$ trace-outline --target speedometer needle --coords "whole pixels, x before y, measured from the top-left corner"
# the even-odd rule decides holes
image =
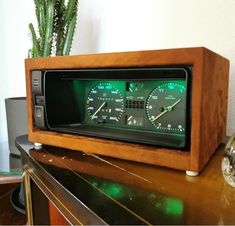
[[[107,102],[103,102],[101,105],[92,116],[91,118],[94,119],[95,116],[101,109],[106,103]]]
[[[163,115],[170,111],[172,111],[173,107],[177,105],[181,100],[180,98],[179,100],[174,103],[171,105],[164,108],[164,111],[157,116],[152,120],[152,122],[156,120],[162,116]]]

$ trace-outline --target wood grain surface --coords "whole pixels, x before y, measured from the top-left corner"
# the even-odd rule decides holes
[[[40,151],[32,149],[30,153],[31,158],[42,166],[51,166],[51,172],[54,168],[60,170],[61,179],[68,174],[63,175],[63,172],[73,172],[73,176],[67,179],[71,186],[76,179],[90,175],[100,179],[107,183],[107,179],[111,183],[120,183],[121,186],[127,186],[132,189],[137,188],[138,194],[144,191],[144,194],[155,194],[158,198],[160,203],[163,198],[175,200],[182,207],[181,224],[198,225],[224,225],[228,224],[233,225],[235,224],[234,210],[235,206],[235,197],[234,188],[229,185],[224,181],[221,169],[221,163],[224,153],[224,145],[221,145],[217,150],[199,177],[192,177],[186,176],[183,172],[162,167],[138,163],[94,155],[90,155],[82,153],[76,153],[71,151],[58,148],[54,148],[46,146]],[[173,224],[175,215],[169,216],[166,220],[166,224]],[[125,201],[126,207],[131,206],[131,200]],[[144,209],[142,213],[139,213],[141,217],[146,218]],[[63,196],[60,191],[54,195]],[[140,209],[143,208],[142,203],[139,203]],[[88,194],[95,199],[96,195]],[[160,222],[162,218],[157,221],[152,223]],[[164,214],[160,217],[164,218]],[[114,217],[117,214],[113,213]]]
[[[218,146],[225,135],[227,110],[229,61],[215,53],[203,47],[191,48],[160,50],[115,53],[95,54],[75,56],[40,58],[29,59],[25,60],[26,76],[27,100],[28,122],[28,129],[30,141],[66,148],[77,151],[82,151],[120,158],[178,169],[183,170],[189,170],[198,172],[202,170]],[[191,113],[190,147],[186,152],[165,148],[161,148],[147,145],[133,144],[126,142],[117,141],[58,133],[41,130],[35,127],[33,116],[33,100],[31,86],[31,72],[34,70],[59,69],[101,68],[137,67],[160,66],[170,66],[191,64],[192,68]]]

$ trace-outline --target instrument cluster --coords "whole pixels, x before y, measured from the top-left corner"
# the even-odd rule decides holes
[[[186,116],[186,81],[183,79],[168,79],[164,80],[159,80],[126,81],[120,81],[116,80],[112,81],[92,81],[86,89],[86,122],[89,124],[95,124],[105,126],[117,127],[117,126],[142,129],[149,130],[154,130],[167,133],[182,134],[185,132]]]

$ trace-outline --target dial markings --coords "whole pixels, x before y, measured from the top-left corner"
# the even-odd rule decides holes
[[[124,111],[124,101],[123,97],[121,93],[112,83],[108,82],[101,82],[91,89],[92,90],[88,93],[87,102],[87,111],[90,116],[90,118],[93,122],[101,124],[106,123],[115,123],[119,121]]]
[[[156,86],[149,95],[147,99],[146,108],[147,117],[153,126],[160,132],[175,133],[184,134],[185,130],[186,119],[186,100],[185,95],[186,97],[186,92],[185,81],[174,81],[170,82],[164,82]]]

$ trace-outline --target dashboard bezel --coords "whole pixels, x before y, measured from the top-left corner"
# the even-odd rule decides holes
[[[191,82],[192,70],[191,66],[177,65],[178,66],[158,67],[128,68],[116,68],[69,70],[51,70],[41,71],[42,94],[44,101],[44,125],[42,129],[58,132],[68,133],[89,136],[125,141],[178,149],[185,151],[189,150],[190,140],[191,111],[190,107],[191,93]],[[140,81],[144,83],[151,82],[178,80],[182,80],[186,82],[186,111],[185,115],[186,117],[185,134],[168,133],[156,131],[156,130],[149,121],[148,123],[152,126],[152,130],[147,130],[140,127],[128,127],[116,125],[96,124],[88,123],[87,117],[87,113],[82,109],[85,105],[86,94],[78,100],[73,95],[72,86],[64,88],[63,82],[67,84],[77,80],[82,81],[90,81],[94,82],[107,81],[122,81],[127,82]],[[77,101],[80,109],[77,113],[71,110],[72,106],[77,105]],[[37,93],[33,93],[33,94],[37,100],[38,94]],[[63,102],[59,108],[58,106],[58,101]],[[81,118],[75,122],[74,121],[77,116]],[[60,116],[62,111],[65,111],[64,116]],[[37,125],[37,118],[35,119],[36,125],[40,127],[40,123]],[[35,107],[38,107],[35,100]],[[148,98],[145,95],[145,100]],[[71,91],[71,93],[65,95]],[[144,111],[146,112],[145,106]]]

